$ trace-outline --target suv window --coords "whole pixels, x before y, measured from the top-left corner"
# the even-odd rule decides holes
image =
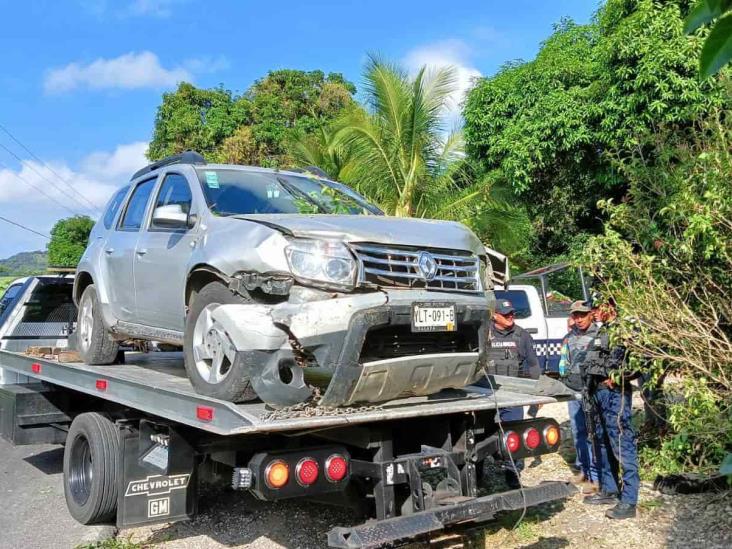
[[[531,312],[527,294],[522,290],[495,290],[495,296],[497,301],[504,300],[510,301],[515,309],[515,319],[524,319],[531,316]]]
[[[190,212],[192,201],[192,194],[188,183],[185,177],[179,174],[168,174],[165,178],[160,188],[155,206],[155,208],[163,206],[176,204],[181,206],[183,212],[187,214]],[[156,226],[153,220],[152,226]]]
[[[110,229],[118,210],[124,199],[130,186],[125,186],[116,193],[110,201],[103,218],[103,223],[106,229]]]
[[[154,178],[139,184],[135,189],[127,204],[123,217],[120,222],[119,228],[123,230],[131,230],[138,231],[142,226],[147,204],[154,186],[155,180]]]

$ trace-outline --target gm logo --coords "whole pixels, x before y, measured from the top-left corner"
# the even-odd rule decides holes
[[[153,499],[148,500],[148,518],[150,518],[162,516],[166,516],[170,514],[170,497],[161,498]]]

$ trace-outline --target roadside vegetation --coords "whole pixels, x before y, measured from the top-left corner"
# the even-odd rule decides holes
[[[366,63],[359,103],[355,86],[338,74],[284,70],[271,72],[239,96],[221,88],[203,90],[186,83],[162,98],[148,155],[152,160],[190,148],[203,152],[209,160],[287,167],[318,166],[334,178],[353,186],[391,215],[452,219],[469,225],[489,245],[508,254],[518,271],[566,259],[581,263],[595,275],[598,290],[617,299],[624,320],[614,334],[633,352],[634,364],[657,386],[672,377],[654,430],[644,438],[643,459],[653,472],[715,471],[732,450],[732,295],[732,204],[730,151],[732,82],[730,75],[729,2],[670,0],[607,0],[587,25],[561,19],[532,61],[509,60],[496,74],[476,81],[463,106],[464,128],[453,132],[441,124],[447,99],[455,84],[451,70],[424,68],[413,75],[375,55]]]

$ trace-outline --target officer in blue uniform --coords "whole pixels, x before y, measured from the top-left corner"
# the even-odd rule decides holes
[[[588,385],[590,396],[596,407],[600,419],[596,423],[596,433],[601,490],[596,494],[586,497],[585,502],[589,504],[617,503],[605,515],[612,519],[622,519],[635,517],[640,484],[635,433],[632,424],[632,391],[630,382],[632,375],[624,372],[628,352],[621,346],[611,346],[608,327],[617,318],[614,304],[610,303],[602,306],[601,316],[603,321],[582,365],[582,375]],[[613,380],[613,373],[617,379]]]
[[[533,339],[527,331],[515,324],[515,310],[511,302],[506,300],[498,300],[490,327],[489,338],[490,346],[487,353],[487,357],[493,364],[487,368],[490,375],[500,375],[538,379],[540,372],[540,367],[533,345]],[[518,477],[524,466],[523,460],[515,460],[515,469],[508,464],[503,464],[507,483],[511,488],[518,488],[519,484]],[[500,421],[515,421],[524,419],[523,407],[502,408],[499,411]],[[486,379],[482,379],[477,384],[484,387],[491,387]]]

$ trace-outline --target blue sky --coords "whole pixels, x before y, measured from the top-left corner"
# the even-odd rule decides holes
[[[461,86],[455,97],[456,103],[475,77],[493,74],[506,60],[531,59],[560,17],[569,16],[579,22],[588,22],[598,4],[590,0],[437,1],[429,0],[351,2],[347,1],[151,0],[36,0],[24,3],[5,0],[1,4],[4,23],[0,41],[0,124],[31,151],[25,150],[0,128],[0,215],[47,233],[55,221],[73,211],[85,213],[89,202],[102,205],[114,189],[146,162],[143,157],[162,93],[183,79],[204,87],[220,85],[241,92],[270,70],[281,68],[341,72],[358,85],[366,54],[374,51],[411,69],[422,64],[456,66]],[[46,242],[40,237],[0,222],[0,258],[19,251],[44,248]],[[29,185],[39,188],[51,198],[44,197]]]

